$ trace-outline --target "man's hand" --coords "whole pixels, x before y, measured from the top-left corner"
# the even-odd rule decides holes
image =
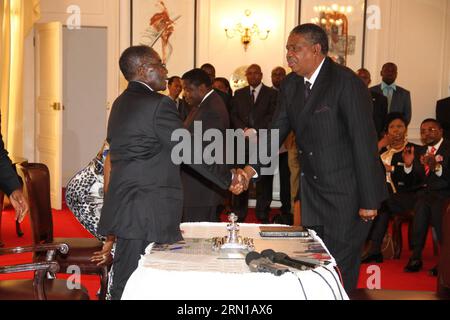
[[[379,151],[384,148],[388,146],[389,144],[390,146],[390,138],[388,134],[386,134],[379,140],[378,145],[378,149]]]
[[[20,223],[22,222],[26,215],[29,211],[29,205],[27,200],[24,196],[22,192],[22,190],[18,189],[13,192],[9,197],[11,203],[15,210],[15,219]]]
[[[100,265],[107,264],[112,261],[112,259],[111,250],[115,241],[115,239],[113,236],[112,238],[108,237],[103,246],[101,251],[95,252],[94,253],[90,260],[92,262],[97,262],[98,267]]]
[[[359,212],[359,214],[361,218],[364,222],[366,222],[374,220],[377,215],[377,210],[367,209],[360,209]]]
[[[437,165],[437,161],[436,160],[435,155],[431,154],[427,154],[421,157],[421,162],[423,165],[427,165],[430,169],[431,171],[435,171]]]
[[[233,179],[229,188],[229,192],[230,190],[233,194],[238,195],[242,193],[245,189],[246,181],[245,182],[246,177],[242,175],[242,173],[233,169],[232,168],[233,178]]]
[[[404,163],[406,168],[410,168],[413,162],[415,157],[414,154],[414,146],[406,146],[403,151],[402,156]]]
[[[248,165],[243,168],[245,169],[241,169],[243,175],[245,175],[247,182],[247,186],[246,184],[245,190],[247,190],[249,186],[249,184],[252,178],[255,177],[256,173],[256,171],[250,166]]]

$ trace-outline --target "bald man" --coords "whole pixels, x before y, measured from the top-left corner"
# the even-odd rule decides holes
[[[399,86],[395,82],[398,75],[398,68],[393,62],[389,62],[384,64],[381,71],[382,82],[378,85],[371,88],[370,90],[377,93],[382,94],[388,99],[388,113],[394,112],[398,112],[402,113],[408,125],[410,123],[412,114],[411,99],[410,92],[407,90]]]
[[[246,77],[249,85],[236,91],[232,101],[231,118],[232,126],[237,129],[243,129],[246,133],[253,132],[257,134],[260,129],[268,129],[270,125],[276,107],[277,99],[277,91],[267,86],[262,83],[263,74],[260,66],[256,64],[251,64],[246,71]],[[272,199],[272,191],[273,175],[268,175],[260,178],[256,184],[256,215],[261,223],[269,223],[269,218],[270,206]],[[232,206],[240,221],[244,221],[247,214],[248,204],[248,191],[242,194],[234,197]]]
[[[382,94],[375,91],[370,91],[372,99],[373,107],[373,116],[375,127],[377,132],[378,138],[382,137],[384,132],[387,118],[388,102],[387,98]],[[365,84],[368,89],[371,82],[371,75],[369,71],[365,68],[361,68],[356,72],[357,74]]]

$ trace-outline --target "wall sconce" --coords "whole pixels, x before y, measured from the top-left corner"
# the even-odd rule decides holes
[[[241,37],[241,43],[243,44],[245,52],[251,42],[253,36],[258,36],[260,40],[265,40],[269,37],[270,30],[268,26],[264,31],[255,23],[251,17],[251,11],[247,9],[245,12],[245,16],[242,19],[242,21],[237,23],[234,27],[229,24],[225,25],[224,29],[227,37],[230,39],[240,35]]]

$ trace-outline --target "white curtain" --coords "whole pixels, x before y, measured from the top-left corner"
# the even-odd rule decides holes
[[[9,152],[14,155],[21,156],[23,152],[23,82],[24,72],[23,68],[24,46],[24,42],[25,38],[32,29],[33,25],[40,17],[40,0],[0,0],[0,96],[1,118],[1,128],[4,141]]]

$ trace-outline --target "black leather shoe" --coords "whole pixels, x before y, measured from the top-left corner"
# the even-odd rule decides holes
[[[410,259],[407,265],[405,266],[404,271],[405,272],[417,272],[421,270],[423,265],[422,260],[414,259]]]
[[[362,264],[374,262],[378,263],[382,263],[383,261],[383,257],[382,253],[377,253],[379,254],[367,254],[362,257],[362,261],[361,262]]]
[[[434,266],[433,268],[429,270],[429,275],[435,277],[437,277],[438,273],[438,271],[437,266]]]

